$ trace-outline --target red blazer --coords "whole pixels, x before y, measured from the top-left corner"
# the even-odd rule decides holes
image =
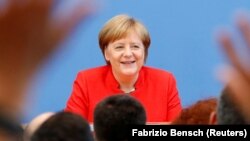
[[[144,107],[146,111],[147,117],[147,122],[171,122],[180,112],[182,108],[174,76],[169,72],[162,70],[154,68],[143,66],[140,71],[138,79],[135,85],[135,91],[132,92],[131,95],[140,101]],[[81,115],[90,122],[93,122],[93,112],[95,107],[97,103],[107,96],[124,93],[124,92],[119,89],[119,84],[115,79],[112,73],[111,67],[108,65],[99,67],[85,70],[79,72],[75,81],[73,85],[73,90],[69,99],[68,99],[65,111],[70,111]]]

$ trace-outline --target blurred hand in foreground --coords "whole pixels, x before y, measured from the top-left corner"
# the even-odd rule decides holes
[[[52,10],[53,0],[8,0],[6,5],[0,12],[0,84],[0,112],[5,112],[17,118],[22,109],[22,105],[26,95],[26,91],[29,85],[30,80],[35,73],[46,59],[58,48],[60,43],[67,37],[72,30],[81,20],[85,20],[92,11],[93,11],[88,4],[79,4],[62,20],[58,21],[52,18]]]
[[[250,104],[250,72],[249,68],[250,62],[249,64],[250,56],[250,24],[246,16],[242,15],[238,17],[237,22],[237,27],[243,39],[244,44],[239,43],[235,44],[236,43],[233,39],[229,32],[222,32],[219,36],[219,42],[231,65],[231,67],[224,70],[222,76],[220,76],[222,79],[226,84],[232,91],[235,99],[247,122],[250,123],[250,108],[249,110]],[[246,45],[246,48],[243,48],[243,45]]]

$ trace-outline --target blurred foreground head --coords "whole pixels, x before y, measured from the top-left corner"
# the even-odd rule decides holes
[[[68,112],[60,111],[51,116],[43,122],[31,136],[31,141],[94,141],[94,140],[90,126],[88,122],[83,118],[79,115],[71,112]]]
[[[107,97],[98,103],[95,108],[94,113],[94,130],[95,136],[98,141],[123,141],[128,140],[129,137],[127,132],[130,125],[145,125],[146,123],[146,114],[145,110],[143,106],[138,100],[131,96],[126,94],[116,94],[118,95],[114,95]]]
[[[37,129],[48,119],[53,115],[56,113],[50,112],[46,112],[44,113],[43,113],[37,116],[33,119],[25,126],[24,131],[24,139],[26,140],[30,140],[30,138]]]
[[[33,76],[45,60],[58,48],[60,43],[65,39],[80,20],[86,19],[87,16],[92,12],[87,4],[79,4],[71,11],[67,15],[69,16],[61,18],[60,22],[52,17],[52,10],[55,3],[54,0],[7,0],[4,6],[1,7],[0,14],[0,69],[0,113],[3,113],[14,118],[19,118],[22,110],[22,106],[26,96],[26,91]]]
[[[171,124],[176,125],[205,125],[210,124],[210,117],[212,113],[216,111],[217,105],[217,98],[213,97],[212,98],[208,98],[199,100],[193,104],[183,109],[180,114]]]
[[[22,138],[23,140],[23,135],[24,131],[22,125],[17,122],[11,119],[5,115],[0,114],[0,141],[23,141]]]
[[[232,125],[237,124],[246,124],[246,122],[238,104],[236,100],[235,96],[232,92],[232,91],[229,87],[225,87],[222,91],[221,96],[220,94],[219,101],[217,111],[217,117],[216,115],[217,120],[217,124],[221,124],[223,125],[228,124]]]

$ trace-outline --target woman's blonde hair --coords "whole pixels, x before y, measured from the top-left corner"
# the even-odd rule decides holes
[[[150,41],[151,42],[149,33],[143,24],[137,20],[125,14],[123,14],[115,16],[108,21],[106,23],[103,27],[99,33],[99,46],[104,56],[104,51],[108,44],[125,37],[129,34],[131,30],[136,32],[139,36],[144,46],[145,50],[145,57],[144,61],[146,62],[146,60],[148,53],[148,49],[150,45]],[[110,63],[106,61],[107,65],[108,64]]]

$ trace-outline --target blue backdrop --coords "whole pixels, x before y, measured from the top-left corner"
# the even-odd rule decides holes
[[[186,106],[202,98],[213,96],[218,96],[223,86],[216,76],[217,68],[226,61],[216,41],[215,36],[216,30],[222,26],[225,26],[234,32],[234,17],[238,10],[242,10],[249,12],[250,4],[250,0],[101,0],[95,2],[98,7],[96,13],[89,18],[87,22],[81,22],[67,40],[63,43],[61,48],[50,58],[39,72],[30,89],[24,116],[24,121],[29,121],[37,115],[44,112],[51,111],[57,111],[63,109],[70,94],[72,89],[72,85],[78,71],[89,68],[105,64],[104,60],[98,45],[98,32],[106,21],[115,15],[123,13],[129,14],[143,22],[150,32],[152,40],[148,58],[146,65],[160,68],[171,71],[175,75],[183,106]],[[66,11],[70,9],[77,1],[70,0],[60,1],[59,9]]]

